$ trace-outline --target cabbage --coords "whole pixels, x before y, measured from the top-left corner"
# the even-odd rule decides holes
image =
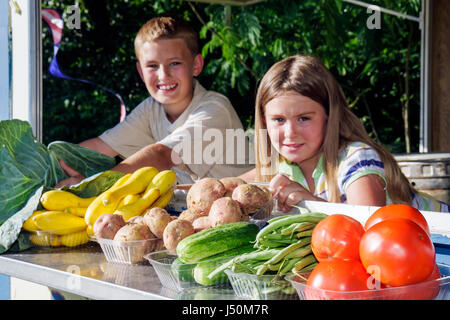
[[[19,120],[5,120],[0,122],[0,253],[7,251],[13,246],[15,250],[22,250],[27,248],[27,243],[24,238],[19,236],[23,222],[40,206],[39,200],[42,193],[50,189],[58,182],[67,177],[59,165],[58,160],[62,159],[70,166],[88,178],[73,188],[73,192],[81,196],[95,196],[108,188],[124,174],[119,172],[107,171],[115,165],[115,159],[69,142],[57,141],[50,143],[48,147],[39,142],[33,135],[31,127],[28,122]],[[66,189],[72,191],[72,187]]]

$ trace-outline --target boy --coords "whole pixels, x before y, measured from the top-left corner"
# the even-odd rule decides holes
[[[119,155],[126,159],[110,170],[128,173],[144,166],[153,166],[159,170],[174,169],[177,173],[178,183],[191,183],[195,180],[208,176],[219,178],[227,176],[238,176],[251,169],[248,157],[248,141],[241,135],[240,140],[244,139],[245,150],[230,149],[231,141],[224,142],[216,137],[214,155],[206,160],[204,152],[211,138],[203,138],[202,133],[214,133],[224,138],[229,130],[243,132],[241,123],[233,107],[226,97],[218,93],[206,90],[194,79],[202,70],[204,62],[198,47],[197,34],[187,22],[169,17],[158,17],[150,20],[141,27],[135,39],[135,51],[137,59],[137,70],[148,91],[151,96],[142,102],[128,115],[124,121],[95,138],[84,141],[80,145],[112,157]],[[61,161],[61,166],[70,177],[58,183],[56,187],[75,184],[81,181],[84,177]],[[232,162],[224,160],[229,159],[230,152],[235,154]]]

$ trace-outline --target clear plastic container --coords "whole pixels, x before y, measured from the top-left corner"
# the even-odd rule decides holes
[[[86,244],[90,240],[85,230],[74,232],[72,230],[68,230],[60,229],[61,230],[46,231],[48,230],[27,231],[28,235],[28,238],[34,245],[46,247],[58,247],[62,246],[71,247],[75,247]]]
[[[128,264],[134,264],[138,263],[145,262],[144,255],[154,251],[160,250],[164,247],[163,240],[158,238],[145,240],[124,241],[120,241],[108,239],[100,238],[96,238],[96,240],[100,245],[105,256],[107,261],[112,262]]]
[[[307,285],[304,279],[299,279],[296,275],[291,275],[285,278],[291,282],[298,294],[300,300],[426,300],[430,299],[441,300],[450,300],[450,266],[438,264],[441,275],[440,279],[405,286],[371,290],[365,291],[337,291],[317,289]]]
[[[193,263],[179,264],[175,261],[178,257],[174,251],[175,250],[164,250],[156,252],[150,253],[144,256],[151,264],[156,272],[161,283],[165,287],[175,291],[180,291],[186,289],[190,289],[203,286],[220,287],[225,287],[229,286],[228,277],[224,274],[221,275],[215,278],[215,282],[209,285],[201,284],[196,281],[196,277],[198,273],[194,277],[195,268],[198,263]],[[227,261],[231,260],[234,257],[226,257],[224,258],[220,258],[203,261],[199,263],[209,263],[212,271]]]
[[[236,295],[243,298],[253,300],[298,300],[298,294],[289,281],[286,280],[275,275],[266,275],[258,276],[253,274],[243,273],[236,273],[229,269],[225,270],[225,271],[231,283],[231,285]]]

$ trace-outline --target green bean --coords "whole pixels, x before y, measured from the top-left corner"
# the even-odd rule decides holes
[[[290,237],[277,233],[270,233],[272,234],[267,234],[264,238],[264,239],[273,240],[277,240],[290,239]]]
[[[308,245],[298,248],[285,256],[286,259],[296,258],[300,258],[312,253],[311,245],[308,244]]]
[[[314,229],[309,229],[311,230],[308,230],[300,232],[297,233],[296,236],[298,238],[309,236],[312,236],[313,230]]]
[[[315,226],[315,223],[307,222],[302,222],[300,223],[294,223],[289,226],[285,228],[280,231],[281,235],[290,235],[292,236],[294,232],[298,232],[302,231],[307,230]]]
[[[304,246],[310,243],[311,238],[309,237],[304,237],[295,243],[290,245],[287,247],[283,249],[279,250],[280,251],[269,260],[268,259],[267,264],[274,264],[278,262],[284,257],[296,249]]]
[[[260,266],[256,269],[256,275],[259,276],[263,275],[268,269],[267,265],[264,264]]]
[[[292,223],[307,222],[317,223],[327,216],[326,214],[315,212],[309,213],[294,215],[290,215],[278,220],[277,220],[260,230],[256,237],[256,243],[264,236],[281,227],[291,225]]]
[[[306,271],[313,270],[318,264],[318,262],[314,262],[314,263],[308,265],[302,269],[298,271]]]
[[[285,259],[286,262],[285,265],[280,268],[278,272],[279,275],[283,275],[290,272],[291,270],[296,264],[297,263],[303,259],[301,258],[294,258],[290,259]]]
[[[292,269],[292,271],[295,275],[305,267],[313,263],[318,262],[313,254],[311,254],[304,257],[299,261],[296,263]]]

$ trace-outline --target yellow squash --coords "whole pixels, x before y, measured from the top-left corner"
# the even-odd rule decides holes
[[[140,194],[130,194],[122,198],[118,206],[118,208],[124,207],[122,206],[130,204],[138,200],[142,195]]]
[[[151,206],[151,208],[157,207],[161,208],[165,208],[169,203],[173,196],[174,192],[174,188],[172,186],[168,191],[160,196]]]
[[[155,200],[159,197],[160,193],[159,188],[152,188],[146,192],[143,196],[136,201],[130,204],[124,206],[116,210],[114,213],[122,216],[125,221],[127,221],[132,217],[141,215],[146,209],[150,207]]]
[[[154,187],[157,187],[160,191],[161,195],[165,194],[169,189],[171,187],[175,184],[176,180],[176,175],[175,171],[171,170],[164,170],[156,174],[147,188],[146,191]]]
[[[71,192],[60,190],[51,190],[44,193],[41,197],[41,203],[44,208],[51,211],[62,211],[69,207],[87,207],[93,202],[96,197],[84,198],[79,197]]]
[[[61,235],[72,233],[80,231],[85,230],[87,226],[84,219],[68,213],[60,211],[48,211],[36,215],[33,219],[37,227],[41,230],[48,231],[54,234]]]
[[[87,209],[84,217],[85,221],[88,225],[93,225],[99,216],[105,213],[112,213],[117,207],[120,201],[117,203],[113,203],[106,207],[103,203],[104,198],[106,197],[107,193],[121,187],[123,185],[131,178],[132,174],[129,173],[118,179],[114,185],[110,188],[102,193],[89,205]]]
[[[35,216],[41,213],[46,212],[45,210],[35,210],[32,215],[23,223],[22,228],[27,231],[38,231],[39,229],[36,225],[33,219]]]
[[[64,210],[64,212],[66,212],[72,214],[76,216],[84,218],[85,214],[87,210],[87,207],[69,207]]]
[[[82,231],[68,234],[60,236],[60,240],[61,244],[68,247],[72,247],[81,245],[86,243],[90,240],[89,239],[86,229]]]
[[[58,235],[46,234],[37,234],[35,233],[30,235],[30,241],[34,244],[40,246],[49,246],[56,247],[61,245],[60,238]]]
[[[152,180],[159,172],[156,168],[152,167],[143,167],[136,170],[126,182],[121,186],[112,190],[107,190],[104,194],[102,201],[105,206],[116,203],[118,204],[123,197],[130,194],[137,194],[143,192],[152,181]]]

